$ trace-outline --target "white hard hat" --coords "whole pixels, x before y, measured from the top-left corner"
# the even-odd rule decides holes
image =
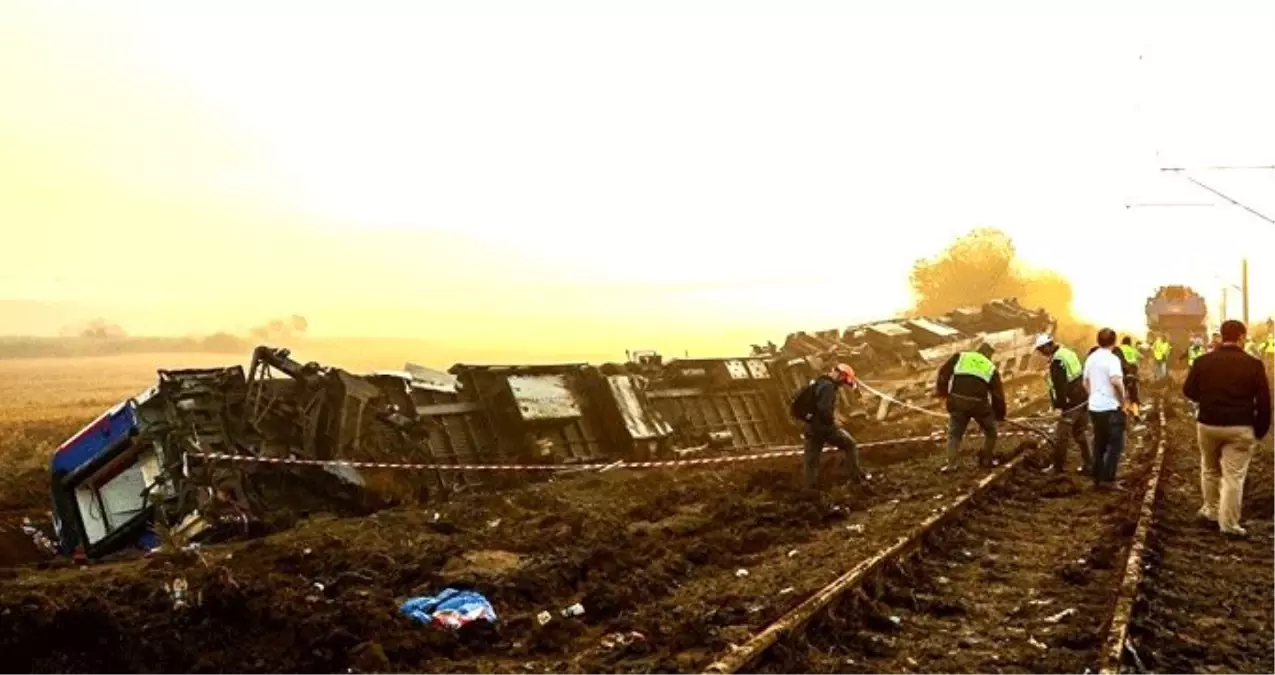
[[[1054,342],[1054,340],[1052,336],[1048,334],[1042,334],[1036,337],[1033,349],[1039,349]]]

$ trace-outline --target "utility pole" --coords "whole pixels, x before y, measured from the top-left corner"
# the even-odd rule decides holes
[[[1246,257],[1242,259],[1241,282],[1242,306],[1242,320],[1247,328],[1249,324],[1249,292],[1248,269],[1248,262]]]

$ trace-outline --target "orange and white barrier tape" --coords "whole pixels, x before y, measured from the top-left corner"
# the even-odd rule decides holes
[[[632,462],[624,461],[570,464],[454,464],[387,462],[356,460],[324,460],[283,457],[266,457],[223,453],[195,452],[187,453],[189,457],[207,460],[289,465],[415,470],[455,471],[579,471],[623,468],[636,469],[674,468],[743,462],[797,456],[804,452],[802,446],[779,446],[776,450],[708,458]],[[860,448],[942,441],[945,437],[940,431],[926,435],[859,443]],[[1021,432],[1009,432],[998,436],[1007,437],[1027,435]]]

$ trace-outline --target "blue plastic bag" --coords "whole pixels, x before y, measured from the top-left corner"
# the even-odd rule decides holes
[[[494,623],[497,619],[494,609],[488,600],[482,595],[474,591],[447,588],[435,596],[419,596],[408,599],[400,607],[401,613],[422,624],[434,624],[453,629],[457,629],[471,622],[482,620]]]

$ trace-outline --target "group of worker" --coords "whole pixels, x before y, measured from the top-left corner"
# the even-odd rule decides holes
[[[1165,336],[1158,334],[1148,348],[1155,363],[1154,380],[1167,380],[1169,373],[1169,362],[1173,349],[1171,344]],[[1275,358],[1275,331],[1268,330],[1266,336],[1259,341],[1246,336],[1242,345],[1242,351],[1264,362],[1269,366]],[[1202,335],[1192,336],[1185,352],[1180,358],[1190,368],[1198,358],[1220,346],[1223,341],[1221,331],[1216,331],[1211,334],[1209,342],[1206,344]]]
[[[1127,416],[1140,416],[1137,395],[1137,364],[1139,352],[1128,337],[1117,347],[1115,330],[1105,328],[1098,331],[1098,343],[1082,363],[1076,352],[1057,344],[1051,336],[1039,336],[1035,348],[1049,359],[1047,382],[1054,410],[1060,411],[1053,441],[1053,471],[1065,472],[1068,437],[1079,445],[1082,465],[1079,472],[1088,472],[1097,487],[1112,485],[1124,446]],[[961,442],[971,421],[983,430],[983,444],[978,453],[978,466],[991,467],[994,463],[998,424],[1006,420],[1005,387],[992,356],[996,349],[984,342],[976,350],[956,352],[940,367],[935,385],[936,396],[944,401],[947,413],[947,457],[940,471],[949,472],[958,462]],[[860,467],[856,440],[836,422],[836,399],[839,387],[858,387],[853,368],[840,363],[803,390],[793,402],[793,416],[805,423],[805,486],[815,486],[822,450],[828,444],[843,451],[849,476],[856,482],[868,477]],[[1093,454],[1084,433],[1091,423],[1094,428]]]
[[[1046,334],[1035,339],[1035,350],[1049,360],[1046,381],[1052,409],[1058,412],[1052,439],[1052,472],[1065,473],[1069,440],[1079,447],[1081,464],[1077,471],[1090,476],[1096,489],[1123,489],[1116,479],[1129,419],[1140,419],[1139,362],[1147,350],[1155,363],[1156,379],[1165,379],[1172,350],[1164,336],[1156,336],[1151,343],[1135,345],[1132,336],[1125,336],[1118,345],[1116,331],[1103,327],[1083,361],[1075,351]],[[1244,478],[1254,446],[1271,428],[1271,394],[1266,373],[1242,322],[1226,321],[1217,332],[1211,349],[1189,357],[1190,370],[1182,391],[1197,407],[1197,430],[1201,459],[1202,519],[1215,523],[1226,536],[1245,536],[1238,517]],[[992,359],[994,348],[985,342],[975,350],[955,353],[939,368],[934,393],[944,401],[948,417],[946,460],[939,471],[947,472],[957,463],[961,441],[972,420],[984,431],[984,441],[977,455],[980,467],[993,467],[998,423],[1005,422],[1007,410],[1001,374]],[[856,440],[836,422],[837,389],[859,386],[851,366],[840,364],[813,382],[793,401],[793,417],[805,421],[804,476],[806,486],[813,488],[823,447],[829,444],[843,451],[850,479],[859,482],[868,477],[861,469]],[[1271,350],[1269,335],[1259,349]],[[1085,431],[1092,424],[1092,444]]]

